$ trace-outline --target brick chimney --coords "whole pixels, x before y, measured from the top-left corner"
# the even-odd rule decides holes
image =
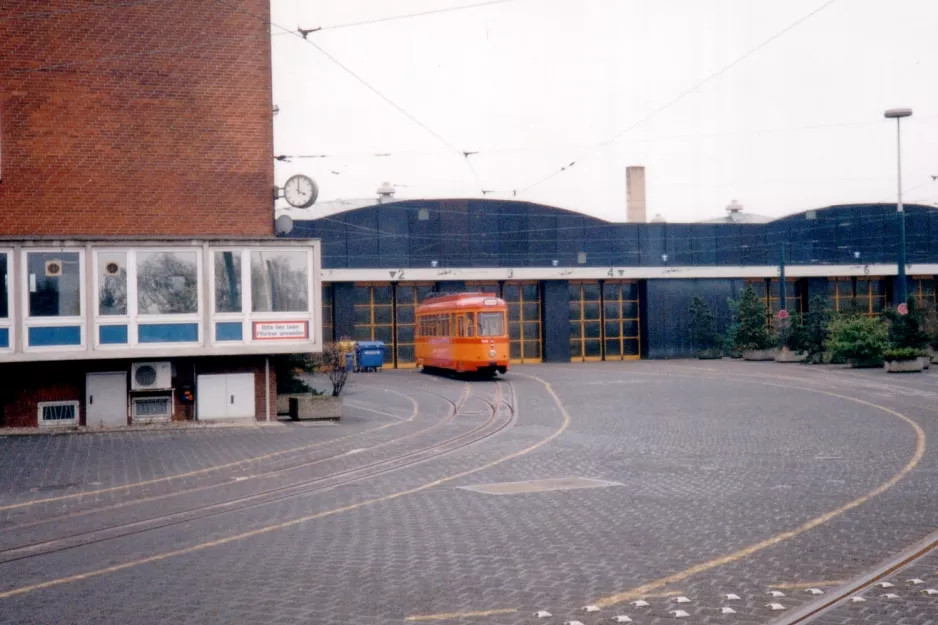
[[[629,166],[626,170],[627,222],[632,223],[643,223],[647,222],[646,207],[645,182],[645,168],[642,166]]]

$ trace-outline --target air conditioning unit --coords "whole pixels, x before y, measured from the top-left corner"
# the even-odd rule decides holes
[[[132,390],[149,390],[170,389],[172,386],[172,368],[170,362],[147,362],[143,363],[133,363],[131,374],[131,386]]]
[[[62,275],[63,271],[63,265],[61,260],[49,260],[45,262],[45,275],[48,277],[58,277]]]

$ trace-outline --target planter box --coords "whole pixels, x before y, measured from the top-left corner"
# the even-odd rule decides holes
[[[920,357],[923,367],[923,369],[927,370],[930,369],[931,360],[932,356],[922,356],[924,357]]]
[[[909,360],[887,361],[884,366],[887,372],[891,373],[914,372],[922,372],[924,368],[923,358],[917,358]]]
[[[341,397],[306,395],[308,396],[289,396],[289,414],[292,420],[308,419],[313,420],[321,419],[336,420],[341,419],[343,402]]]
[[[775,358],[776,362],[785,363],[799,363],[804,362],[807,358],[807,352],[795,352],[786,347],[783,347],[776,353]]]
[[[704,350],[699,350],[695,352],[695,357],[702,360],[722,359],[723,355],[722,350],[718,349],[706,349]]]
[[[750,361],[770,361],[775,360],[776,350],[772,349],[766,349],[764,350],[743,350],[742,355],[743,360]]]

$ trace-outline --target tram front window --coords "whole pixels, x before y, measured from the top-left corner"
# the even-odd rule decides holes
[[[478,313],[478,336],[504,336],[504,314],[500,312],[496,313],[495,312],[489,313]]]

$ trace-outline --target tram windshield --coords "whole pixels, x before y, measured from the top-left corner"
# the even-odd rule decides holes
[[[500,312],[483,312],[478,314],[478,336],[502,336],[504,333],[504,313]]]

